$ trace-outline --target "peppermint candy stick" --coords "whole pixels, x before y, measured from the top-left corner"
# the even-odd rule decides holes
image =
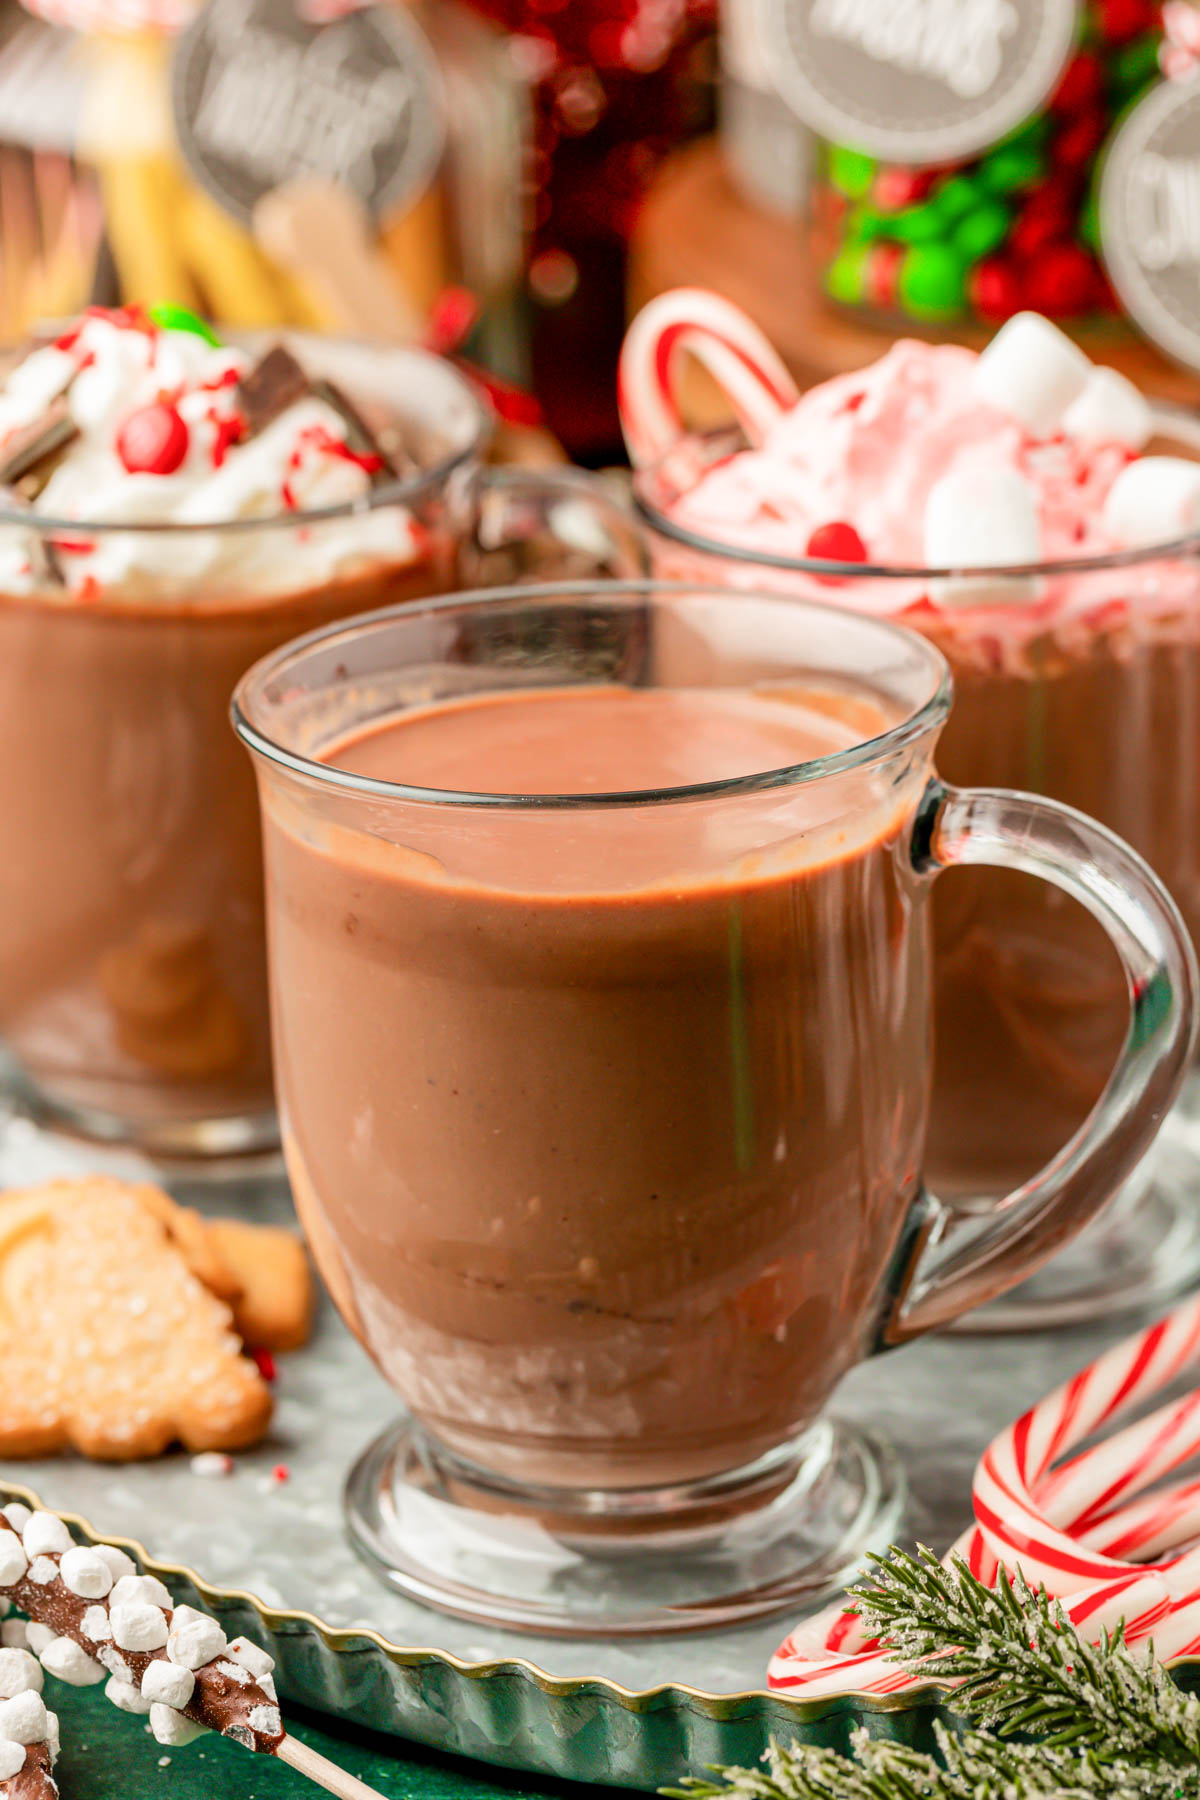
[[[8,1648],[28,1650],[46,1672],[72,1685],[93,1685],[106,1680],[106,1697],[123,1710],[146,1716],[156,1740],[167,1747],[182,1747],[207,1730],[215,1730],[253,1752],[279,1756],[344,1800],[382,1800],[376,1792],[285,1735],[268,1654],[245,1638],[230,1641],[215,1618],[188,1606],[176,1607],[166,1586],[154,1576],[139,1575],[131,1558],[113,1545],[77,1546],[59,1516],[12,1502],[0,1511],[0,1597],[27,1615],[28,1624],[6,1620],[0,1628],[0,1639]]]
[[[686,427],[679,403],[679,380],[685,352],[701,362],[727,395],[751,443],[758,445],[774,422],[796,404],[799,394],[791,375],[765,336],[740,309],[712,292],[682,287],[651,300],[635,318],[626,335],[619,362],[618,393],[622,427],[632,462],[636,468],[658,461],[685,433]]]
[[[1192,1654],[1200,1647],[1200,1550],[1172,1558],[1169,1554],[1200,1536],[1200,1482],[1192,1479],[1139,1498],[1145,1488],[1195,1454],[1200,1445],[1200,1394],[1185,1396],[1079,1455],[1062,1460],[1073,1445],[1157,1392],[1200,1358],[1200,1296],[1109,1351],[1021,1417],[989,1446],[975,1474],[976,1524],[953,1548],[979,1580],[993,1586],[1004,1564],[1058,1595],[1076,1627],[1092,1637],[1122,1621],[1131,1646],[1151,1639],[1160,1660]],[[894,1692],[929,1681],[930,1669],[902,1670],[870,1641],[857,1617],[835,1608],[801,1625],[781,1646],[770,1666],[770,1684],[811,1695],[851,1692]]]

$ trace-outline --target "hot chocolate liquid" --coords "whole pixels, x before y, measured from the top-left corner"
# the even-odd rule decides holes
[[[263,785],[278,1073],[293,1184],[309,1235],[339,1303],[407,1403],[446,1442],[485,1465],[528,1481],[626,1486],[687,1479],[741,1466],[814,1418],[839,1375],[863,1353],[918,1179],[927,1108],[929,956],[906,843],[925,763],[904,753],[817,783],[638,807],[494,808],[386,800],[337,794],[336,816],[277,782]],[[338,767],[411,785],[496,794],[628,792],[754,774],[837,752],[896,723],[873,699],[793,690],[632,690],[604,687],[473,697],[390,717],[324,753]]]

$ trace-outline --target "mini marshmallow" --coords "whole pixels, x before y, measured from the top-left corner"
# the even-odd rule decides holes
[[[133,1681],[133,1673],[129,1664],[113,1646],[107,1644],[97,1649],[97,1658],[109,1673],[119,1682],[127,1684]]]
[[[35,1512],[29,1518],[22,1533],[23,1544],[28,1557],[32,1559],[42,1554],[56,1554],[65,1552],[73,1547],[73,1541],[65,1523],[55,1515],[47,1512]]]
[[[114,1642],[119,1648],[137,1653],[149,1653],[168,1643],[168,1625],[164,1613],[158,1606],[136,1603],[111,1606],[110,1613]]]
[[[9,1740],[0,1740],[0,1780],[8,1780],[20,1773],[24,1766],[26,1755],[25,1746]]]
[[[950,472],[932,485],[926,502],[924,550],[929,566],[957,569],[1038,562],[1042,549],[1037,495],[1032,485],[1016,471],[999,466]],[[996,576],[947,578],[935,584],[937,597],[945,605],[998,605],[1025,601],[1036,595],[1036,582],[1030,577],[1008,579]]]
[[[1089,445],[1116,443],[1139,452],[1153,435],[1154,421],[1150,404],[1135,384],[1116,370],[1104,367],[1094,367],[1080,396],[1068,408],[1062,418],[1062,428],[1076,440]]]
[[[70,1592],[82,1598],[99,1599],[108,1595],[113,1586],[113,1576],[106,1562],[92,1550],[84,1547],[74,1547],[62,1556],[59,1569],[64,1584]]]
[[[280,1735],[283,1730],[281,1714],[278,1707],[260,1705],[250,1709],[247,1722],[254,1731],[268,1735]]]
[[[101,1606],[93,1606],[86,1609],[80,1621],[80,1629],[86,1638],[97,1643],[111,1639],[112,1633],[111,1622],[106,1608]]]
[[[12,1609],[12,1603],[0,1597],[0,1619],[7,1617]]]
[[[38,1622],[30,1621],[26,1626],[26,1641],[28,1649],[35,1655],[40,1657],[43,1650],[54,1640],[57,1635],[53,1628]]]
[[[58,1564],[50,1555],[37,1555],[30,1564],[28,1571],[28,1580],[36,1585],[49,1586],[58,1576]]]
[[[25,1745],[44,1741],[47,1734],[47,1712],[40,1695],[32,1690],[27,1690],[9,1699],[0,1702],[0,1736]]]
[[[212,1617],[187,1606],[181,1606],[175,1610],[167,1643],[167,1654],[171,1661],[193,1670],[199,1668],[225,1654],[227,1641],[224,1631]]]
[[[10,1699],[25,1691],[41,1692],[44,1684],[41,1665],[34,1656],[24,1649],[15,1648],[0,1648],[0,1699]]]
[[[139,1687],[130,1682],[114,1676],[106,1684],[105,1691],[106,1697],[118,1708],[127,1712],[144,1716],[149,1715],[151,1703],[144,1699]]]
[[[152,1703],[160,1703],[178,1710],[185,1708],[192,1699],[195,1686],[195,1677],[192,1670],[156,1658],[148,1664],[142,1677],[141,1690],[143,1697]]]
[[[248,1686],[252,1684],[253,1678],[249,1670],[233,1661],[223,1659],[213,1665],[215,1672],[221,1675],[238,1686]]]
[[[1200,463],[1177,457],[1149,455],[1131,463],[1115,479],[1103,506],[1103,525],[1118,545],[1129,546],[1166,542],[1188,535],[1200,527]]]
[[[7,1648],[15,1648],[24,1649],[28,1647],[27,1625],[25,1621],[18,1619],[7,1619],[0,1626],[0,1646]]]
[[[155,1703],[150,1708],[150,1725],[154,1736],[159,1743],[171,1747],[181,1747],[186,1746],[205,1733],[208,1728],[195,1722],[169,1706]]]
[[[28,1568],[28,1559],[20,1541],[13,1533],[0,1533],[0,1587],[11,1587],[23,1578]]]
[[[56,1638],[39,1653],[42,1667],[53,1676],[71,1686],[81,1687],[92,1686],[105,1679],[106,1672],[102,1665],[93,1659],[72,1639],[63,1636]]]
[[[12,1502],[3,1507],[2,1511],[5,1518],[12,1527],[18,1534],[23,1533],[25,1527],[32,1515],[31,1509],[20,1502]]]
[[[981,401],[1017,419],[1034,437],[1047,437],[1058,427],[1066,411],[1084,391],[1093,367],[1087,357],[1069,337],[1039,314],[1024,311],[1006,322],[980,355],[972,376],[973,391]]]
[[[169,1591],[161,1581],[152,1576],[135,1575],[119,1578],[111,1590],[110,1607],[137,1604],[154,1606],[163,1609],[173,1608],[173,1599]]]
[[[58,1759],[61,1747],[59,1721],[56,1712],[47,1710],[46,1718],[47,1724],[46,1741],[52,1766]]]
[[[227,1645],[227,1655],[234,1661],[250,1671],[256,1679],[271,1675],[275,1666],[274,1659],[262,1648],[244,1636],[239,1636]]]
[[[94,1553],[102,1559],[109,1569],[115,1582],[123,1578],[137,1573],[136,1564],[127,1554],[114,1546],[105,1544],[93,1545]]]

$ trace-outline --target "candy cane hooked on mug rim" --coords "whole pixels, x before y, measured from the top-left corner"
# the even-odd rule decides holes
[[[622,427],[631,459],[638,468],[657,461],[685,434],[687,428],[679,405],[678,389],[685,352],[698,359],[726,393],[751,443],[759,443],[773,422],[793,407],[800,395],[783,361],[757,326],[740,309],[717,294],[702,289],[679,288],[652,299],[637,315],[627,331],[620,358],[618,390]]]
[[[1200,1547],[1177,1554],[1200,1537],[1200,1480],[1192,1478],[1142,1497],[1143,1490],[1200,1451],[1200,1389],[1164,1407],[1072,1458],[1065,1453],[1115,1417],[1149,1398],[1200,1358],[1200,1295],[1102,1355],[1008,1427],[990,1444],[977,1469],[973,1488],[976,1522],[952,1547],[978,1579],[992,1586],[1002,1566],[1057,1595],[1075,1626],[1093,1639],[1123,1621],[1127,1641],[1134,1645],[1152,1637],[1156,1656],[1165,1661],[1200,1651]],[[924,1685],[936,1677],[933,1667],[898,1663],[870,1637],[856,1615],[834,1608],[802,1624],[782,1644],[769,1665],[770,1686],[809,1698],[849,1693],[888,1694]]]

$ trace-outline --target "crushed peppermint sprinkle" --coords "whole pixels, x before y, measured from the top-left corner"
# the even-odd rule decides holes
[[[271,1480],[277,1485],[284,1485],[290,1478],[290,1469],[287,1464],[282,1462],[274,1465],[271,1471]]]
[[[191,1472],[195,1475],[206,1478],[224,1478],[230,1476],[234,1469],[233,1457],[225,1453],[209,1451],[196,1454],[191,1458],[190,1465]]]
[[[258,1347],[250,1349],[250,1355],[263,1379],[269,1383],[273,1383],[277,1378],[277,1366],[271,1351],[265,1348]]]

